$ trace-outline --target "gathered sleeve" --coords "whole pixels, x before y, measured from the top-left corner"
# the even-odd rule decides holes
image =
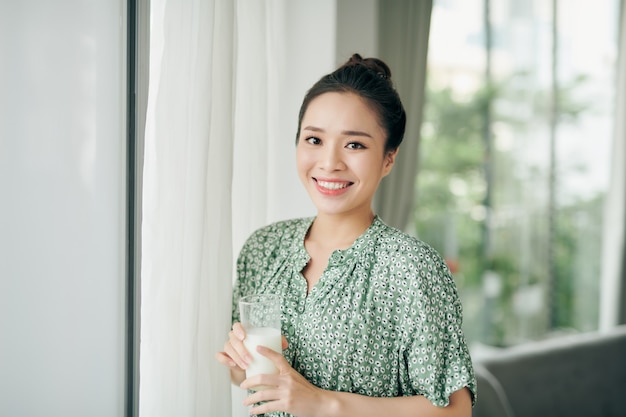
[[[448,405],[450,395],[463,387],[468,387],[472,395],[472,404],[476,400],[476,383],[469,351],[462,329],[462,306],[452,277],[445,263],[436,252],[431,251],[420,257],[415,271],[414,296],[405,324],[403,333],[404,359],[412,391],[427,398],[436,406],[443,407]]]

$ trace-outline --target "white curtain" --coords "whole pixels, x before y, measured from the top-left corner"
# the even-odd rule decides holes
[[[280,147],[294,149],[293,143],[284,137],[281,127],[282,113],[280,96],[285,73],[285,35],[284,31],[285,13],[285,0],[264,1],[248,0],[236,1],[237,33],[234,116],[235,114],[234,135],[233,209],[233,227],[234,251],[238,250],[247,236],[255,229],[266,224],[272,216],[271,202],[277,199],[268,198],[276,183],[276,176],[280,175],[276,170],[276,149]]]
[[[236,2],[237,39],[235,78],[233,180],[232,198],[233,228],[233,265],[239,249],[253,230],[266,224],[272,217],[272,196],[276,181],[276,151],[282,141],[285,147],[293,148],[292,143],[288,142],[281,131],[281,82],[284,78],[284,43],[285,1],[281,0],[267,1],[241,0]],[[232,416],[245,417],[249,415],[248,408],[241,404],[247,392],[233,386],[232,393]]]
[[[312,205],[299,181],[295,167],[295,137],[299,107],[306,90],[323,74],[334,68],[336,0],[308,2],[241,0],[151,0],[150,75],[146,124],[143,179],[140,372],[139,413],[141,417],[190,416],[248,416],[248,410],[240,404],[245,392],[231,386],[226,369],[215,361],[214,354],[222,349],[230,327],[231,293],[235,258],[244,240],[255,229],[277,219],[313,215]]]
[[[232,166],[234,7],[231,1],[209,0],[152,0],[151,5],[150,76],[146,122],[143,194],[141,305],[140,386],[139,408],[141,417],[178,416],[230,416],[230,384],[226,369],[215,361],[214,353],[221,350],[229,328],[232,248],[231,243],[231,186]]]
[[[626,324],[626,268],[626,100],[626,1],[622,0],[619,28],[620,37],[618,43],[618,62],[616,71],[617,77],[615,110],[614,139],[611,166],[611,184],[606,196],[603,237],[603,266],[601,286],[600,321],[600,329],[607,330],[618,324]]]

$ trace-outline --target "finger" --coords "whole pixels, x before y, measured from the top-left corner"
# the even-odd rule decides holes
[[[234,347],[238,352],[240,357],[245,361],[248,366],[253,360],[253,358],[245,347],[243,343],[246,337],[246,333],[245,329],[241,323],[235,322],[230,333],[229,334],[230,340]]]
[[[242,324],[238,322],[235,322],[232,327],[232,331],[237,338],[242,341],[246,338],[246,334],[245,330]]]
[[[216,353],[215,358],[221,363],[231,368],[237,368],[238,366],[231,358],[231,357],[224,352],[220,352]]]
[[[227,342],[225,343],[224,348],[225,353],[242,369],[246,369],[251,361],[246,359],[245,355],[249,356],[247,351],[241,342],[233,341],[232,338]]]
[[[248,365],[254,360],[244,345],[243,341],[237,333],[241,331],[244,332],[244,340],[245,338],[245,332],[241,329],[234,329],[229,333],[229,343],[233,348],[236,352],[239,358]]]
[[[281,406],[280,400],[271,400],[269,401],[265,401],[261,403],[254,403],[258,404],[249,408],[249,415],[256,415],[274,412],[283,410],[285,407]]]
[[[242,403],[246,406],[251,406],[259,402],[272,401],[278,400],[280,397],[280,392],[274,387],[265,385],[267,388],[260,390],[256,391],[245,397]]]
[[[256,349],[258,353],[259,353],[272,361],[279,371],[283,371],[291,367],[282,354],[275,351],[265,346],[259,345]]]
[[[248,407],[248,413],[253,414],[259,414],[268,413],[281,410],[280,403],[280,392],[274,388],[269,387],[265,389],[255,392],[244,398],[243,403],[244,406]]]
[[[241,388],[245,390],[254,389],[261,386],[264,387],[278,387],[279,382],[278,375],[274,374],[258,374],[244,380],[239,386]],[[262,391],[266,391],[266,389],[258,390],[257,393]],[[250,397],[257,398],[253,396],[256,394],[251,394]],[[256,401],[252,401],[251,404],[255,402]]]
[[[227,344],[224,348],[224,352],[236,365],[242,369],[246,369],[247,364],[246,363],[231,346]]]
[[[283,335],[282,334],[281,346],[283,350],[287,349],[289,345],[287,340],[285,336]]]

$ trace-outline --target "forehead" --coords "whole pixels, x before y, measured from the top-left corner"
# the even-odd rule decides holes
[[[379,120],[378,114],[366,100],[354,93],[350,93],[329,92],[320,95],[311,100],[302,119],[302,128],[306,128],[307,124],[313,124],[320,128],[324,129],[334,127],[344,129],[354,129],[358,128],[378,131],[382,129]],[[317,124],[324,124],[321,126],[317,126]]]

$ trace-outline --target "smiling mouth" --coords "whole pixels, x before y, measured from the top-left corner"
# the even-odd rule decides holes
[[[318,180],[314,178],[319,187],[329,190],[334,191],[343,189],[348,187],[353,184],[352,182],[334,181],[330,181]]]

